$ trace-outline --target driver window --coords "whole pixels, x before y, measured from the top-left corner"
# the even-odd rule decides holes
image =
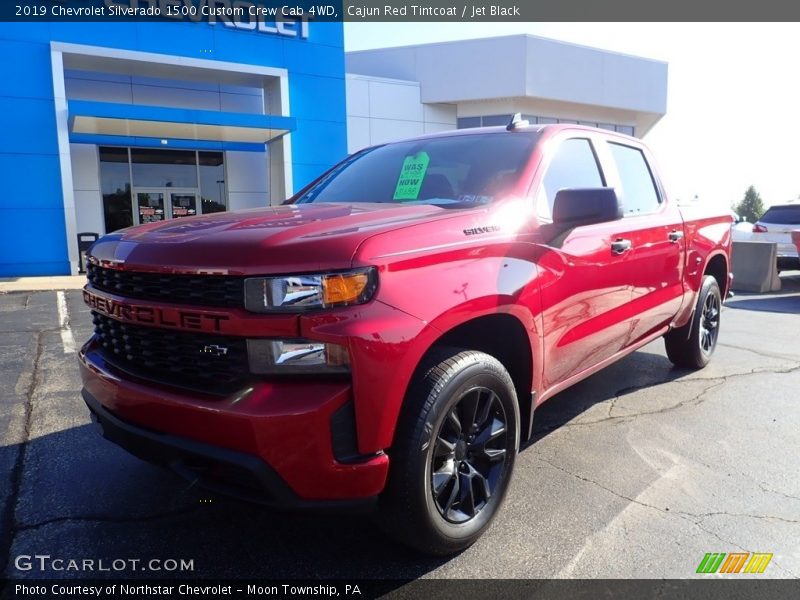
[[[593,149],[589,140],[584,138],[574,138],[563,141],[559,146],[548,167],[544,177],[538,188],[535,199],[537,214],[543,220],[551,220],[553,204],[557,192],[562,189],[581,188],[596,188],[605,186]]]

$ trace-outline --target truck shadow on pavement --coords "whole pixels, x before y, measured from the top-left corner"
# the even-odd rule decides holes
[[[113,559],[184,559],[193,561],[193,571],[167,574],[171,578],[361,578],[414,579],[425,575],[451,559],[424,557],[392,542],[364,515],[301,513],[279,513],[271,509],[213,495],[191,485],[171,473],[141,461],[103,439],[94,426],[86,424],[36,438],[26,445],[18,489],[12,490],[15,507],[13,523],[5,521],[14,543],[0,549],[8,554],[7,575],[14,577],[165,577],[164,572],[128,571],[121,573],[45,573],[15,569],[15,556],[42,553],[54,556]],[[673,369],[664,356],[639,351],[555,397],[537,410],[532,444],[594,406],[630,391],[676,379],[686,372]],[[0,459],[18,452],[19,446],[0,447]]]
[[[613,400],[641,389],[671,382],[684,377],[693,371],[674,367],[665,356],[640,350],[616,362],[597,373],[554,396],[536,409],[531,439],[523,446],[523,450],[535,444],[545,437],[599,404]]]
[[[169,472],[139,460],[102,438],[94,425],[84,425],[35,438],[25,446],[23,471],[18,489],[11,492],[15,516],[0,523],[0,565],[6,562],[6,576],[17,578],[91,578],[95,577],[178,578],[363,578],[416,579],[447,560],[422,557],[388,540],[366,515],[284,512],[207,493]],[[141,559],[140,567],[152,559],[193,560],[193,571],[170,573],[136,570],[107,573],[44,572],[14,568],[16,556],[46,554],[56,557],[104,559],[107,565],[116,559]],[[0,460],[11,463],[20,445],[0,447]]]

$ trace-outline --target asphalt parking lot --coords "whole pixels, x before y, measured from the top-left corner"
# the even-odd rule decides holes
[[[484,577],[489,578],[689,578],[707,552],[766,552],[775,554],[763,577],[800,577],[800,294],[800,272],[782,274],[783,290],[780,294],[736,296],[724,308],[719,347],[711,364],[699,373],[672,369],[659,340],[551,400],[536,413],[535,442],[522,451],[507,504],[492,528],[474,547],[451,559],[428,559],[391,543],[363,517],[310,514],[284,514],[206,494],[173,475],[145,464],[99,437],[82,402],[73,339],[78,345],[90,336],[90,319],[77,291],[61,292],[67,309],[59,314],[57,292],[0,293],[0,565],[11,578],[67,575],[18,568],[17,556],[42,554],[69,559],[192,559],[194,571],[180,574],[189,577],[350,578]],[[112,574],[163,578],[163,573],[130,571]]]

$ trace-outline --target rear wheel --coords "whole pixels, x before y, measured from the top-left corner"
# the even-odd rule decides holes
[[[385,528],[399,540],[426,553],[440,555],[452,554],[468,547],[486,530],[505,497],[519,445],[519,413],[513,382],[504,367],[493,357],[479,352],[451,350],[439,353],[411,386],[390,454],[391,464],[387,490],[381,501],[380,517]]]
[[[703,280],[697,299],[697,304],[692,318],[688,324],[683,327],[674,330],[665,335],[665,344],[668,357],[673,364],[677,366],[696,369],[703,368],[708,364],[716,346],[719,332],[721,311],[721,295],[719,285],[714,277],[707,275]]]

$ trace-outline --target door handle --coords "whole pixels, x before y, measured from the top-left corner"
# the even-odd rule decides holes
[[[669,232],[668,237],[669,241],[674,242],[676,242],[680,240],[684,237],[684,235],[683,231],[677,230],[673,230]]]
[[[618,238],[611,243],[611,247],[612,253],[617,254],[622,254],[630,250],[632,246],[631,240],[626,239]]]

